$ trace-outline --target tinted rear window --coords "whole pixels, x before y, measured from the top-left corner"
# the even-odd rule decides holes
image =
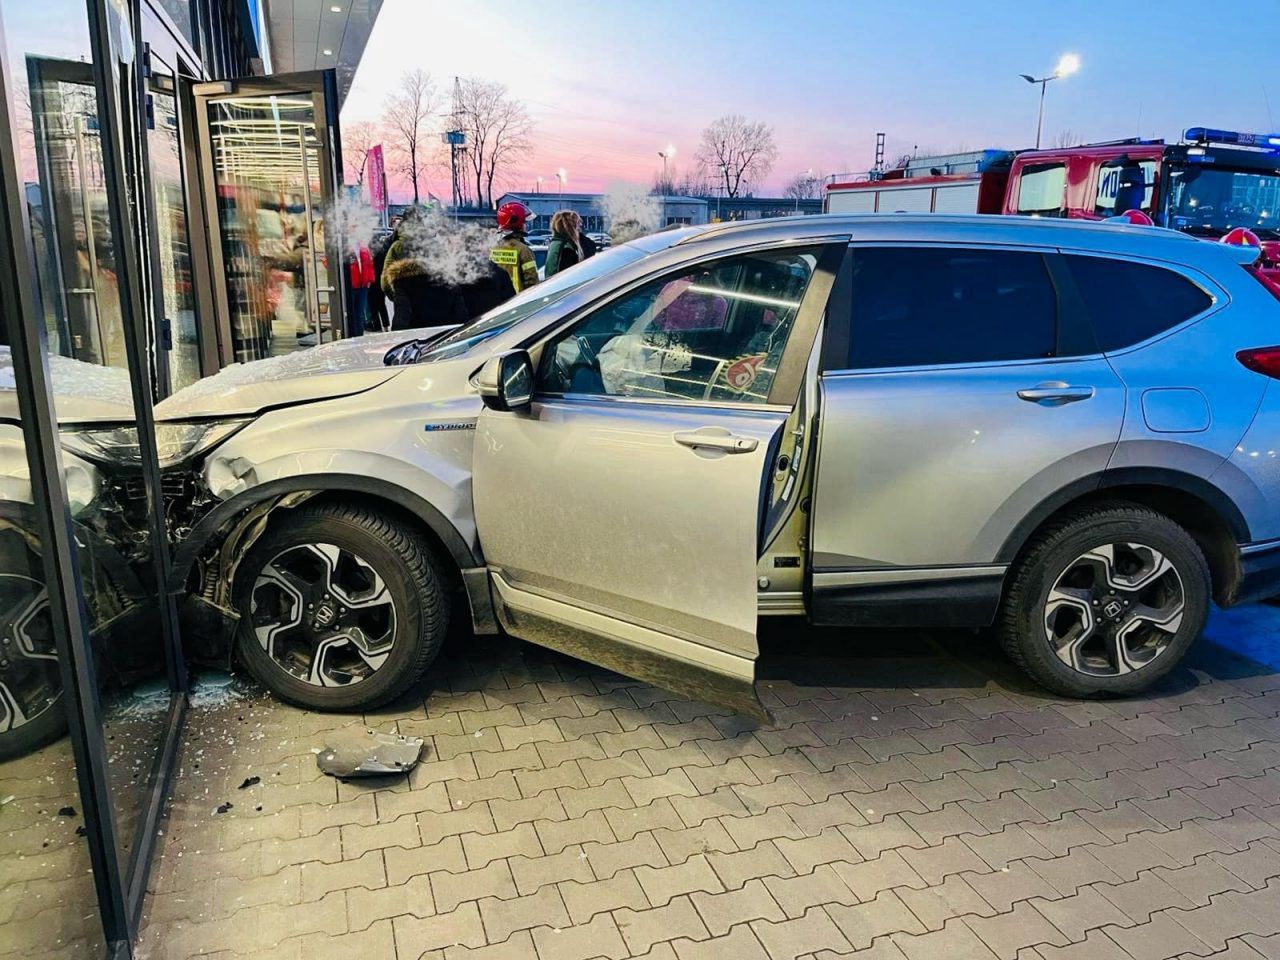
[[[1005,361],[1053,357],[1057,338],[1057,301],[1043,258],[1039,253],[957,248],[856,248],[854,252],[849,369]]]
[[[1068,255],[1065,259],[1092,319],[1098,344],[1103,351],[1113,351],[1138,343],[1172,328],[1206,310],[1212,303],[1210,296],[1189,280],[1176,272],[1152,265],[1108,258]]]

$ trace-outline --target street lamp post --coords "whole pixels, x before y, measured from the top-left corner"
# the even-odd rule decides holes
[[[676,151],[674,145],[668,144],[666,148],[658,152],[663,162],[663,173],[661,185],[662,191],[662,202],[663,206],[662,215],[662,225],[665,226],[667,219],[667,197],[669,193],[668,168],[668,161],[674,156]]]
[[[567,179],[567,174],[565,168],[561,168],[557,171],[556,176],[559,187],[559,196],[562,200],[564,191],[564,185]]]
[[[1052,80],[1070,76],[1080,69],[1080,60],[1077,55],[1068,53],[1061,57],[1054,71],[1051,75],[1038,79],[1031,75],[1025,74],[1020,75],[1023,79],[1032,84],[1037,84],[1041,86],[1035,148],[1039,149],[1041,145],[1045,97],[1047,83]]]
[[[720,172],[717,194],[717,205],[716,218],[717,222],[721,222],[721,199],[725,194],[727,187],[726,181],[727,177],[727,165],[722,163],[717,165],[717,168]]]
[[[541,190],[541,186],[545,178],[542,176],[537,176],[535,180],[535,193],[540,194]]]

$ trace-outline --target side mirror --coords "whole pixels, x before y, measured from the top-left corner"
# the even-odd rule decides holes
[[[525,408],[532,402],[534,379],[531,357],[525,350],[515,350],[490,358],[475,376],[477,389],[485,405],[491,409],[502,411],[510,411]]]

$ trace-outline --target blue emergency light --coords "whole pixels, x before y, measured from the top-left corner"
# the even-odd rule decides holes
[[[1189,141],[1204,143],[1211,143],[1270,148],[1280,148],[1280,134],[1254,134],[1200,127],[1196,127],[1185,130],[1184,138]]]

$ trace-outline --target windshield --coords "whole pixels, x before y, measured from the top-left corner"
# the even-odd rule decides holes
[[[1280,203],[1280,171],[1273,174],[1194,166],[1171,168],[1167,225],[1186,232],[1220,235],[1236,227],[1248,227],[1268,239],[1280,239],[1280,218],[1277,214]]]
[[[413,362],[428,362],[451,359],[463,355],[480,343],[502,332],[560,299],[587,282],[644,257],[649,251],[632,244],[624,244],[601,252],[527,289],[512,299],[428,345]]]

